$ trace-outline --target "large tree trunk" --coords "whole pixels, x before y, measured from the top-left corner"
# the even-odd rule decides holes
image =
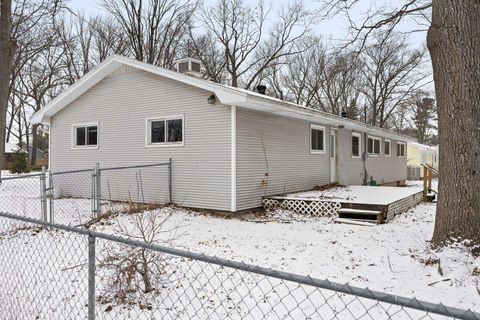
[[[451,241],[471,240],[474,254],[480,254],[480,20],[480,0],[433,0],[432,23],[428,33],[428,46],[432,60],[438,112],[440,147],[440,160],[439,192],[435,225],[432,241],[433,246],[443,245]]]
[[[11,18],[11,0],[1,0],[0,3],[0,166],[3,167],[5,158],[5,142],[6,120],[7,107],[8,103],[10,77],[14,54],[16,46],[14,41],[10,38]]]

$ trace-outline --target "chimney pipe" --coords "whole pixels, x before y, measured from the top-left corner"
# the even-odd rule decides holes
[[[258,88],[256,88],[258,93],[265,95],[266,93],[266,89],[268,88],[264,85],[261,84],[256,87]]]

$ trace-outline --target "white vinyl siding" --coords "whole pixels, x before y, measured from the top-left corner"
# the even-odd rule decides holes
[[[330,179],[329,157],[327,149],[324,154],[310,154],[310,140],[308,136],[310,132],[310,122],[247,110],[243,108],[237,107],[237,137],[236,141],[237,167],[236,171],[237,183],[237,211],[262,206],[262,200],[263,196],[310,189],[318,185],[329,183]],[[323,126],[325,130],[325,136],[329,135],[328,126]]]
[[[50,153],[52,171],[93,168],[98,161],[103,167],[124,166],[165,162],[172,158],[173,201],[180,206],[230,211],[231,207],[231,134],[230,107],[221,104],[209,105],[207,99],[212,93],[200,89],[139,70],[124,67],[111,74],[51,118]],[[145,144],[145,124],[147,118],[184,114],[184,147],[148,148]],[[88,123],[94,121],[99,121],[99,149],[73,151],[70,147],[71,125],[78,123]],[[167,178],[163,175],[158,178],[157,188],[167,188]],[[130,174],[128,179],[136,179]]]

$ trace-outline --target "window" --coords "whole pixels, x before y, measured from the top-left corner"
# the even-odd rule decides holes
[[[87,124],[85,125],[73,125],[73,147],[78,148],[96,148],[98,145],[98,124]]]
[[[325,153],[325,127],[315,125],[311,125],[310,132],[311,130],[311,153]]]
[[[389,157],[391,155],[390,151],[390,147],[391,143],[390,140],[386,139],[385,138],[384,145],[384,152],[386,157]]]
[[[192,62],[191,63],[191,67],[192,71],[197,72],[201,72],[201,68],[200,63]]]
[[[397,153],[398,157],[404,157],[406,156],[405,143],[403,142],[398,142],[397,145]]]
[[[183,116],[177,116],[175,117],[167,117],[163,118],[147,119],[147,145],[183,145]]]
[[[357,133],[352,133],[351,140],[351,149],[352,157],[355,158],[359,158],[361,154],[361,134]]]
[[[381,140],[380,138],[372,137],[368,137],[367,146],[367,150],[368,154],[373,155],[380,155],[381,152],[380,151]]]
[[[180,62],[182,63],[178,63],[178,72],[183,73],[188,71],[189,69],[189,62]]]

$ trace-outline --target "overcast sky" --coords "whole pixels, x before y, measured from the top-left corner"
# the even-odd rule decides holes
[[[348,24],[345,17],[337,16],[317,25],[315,31],[318,34],[322,35],[325,40],[344,40],[347,36],[347,30]],[[71,0],[71,6],[75,9],[82,10],[89,14],[98,14],[102,12],[98,0]],[[384,3],[383,0],[361,0],[359,5],[353,15],[359,21],[363,21],[363,14],[370,8],[374,8],[379,3]],[[426,32],[416,32],[408,35],[408,39],[412,46],[417,47],[424,45],[426,37]],[[314,1],[309,1],[305,0],[304,2],[309,8],[314,9],[318,6]],[[409,29],[409,30],[418,28],[418,26],[410,25],[413,22],[406,22],[402,28]],[[274,1],[275,5],[288,2],[290,0],[269,0]],[[208,5],[214,3],[216,0],[204,0],[204,3]],[[390,3],[401,3],[404,1],[398,0],[394,0]],[[256,0],[246,0],[246,2],[256,3]]]

